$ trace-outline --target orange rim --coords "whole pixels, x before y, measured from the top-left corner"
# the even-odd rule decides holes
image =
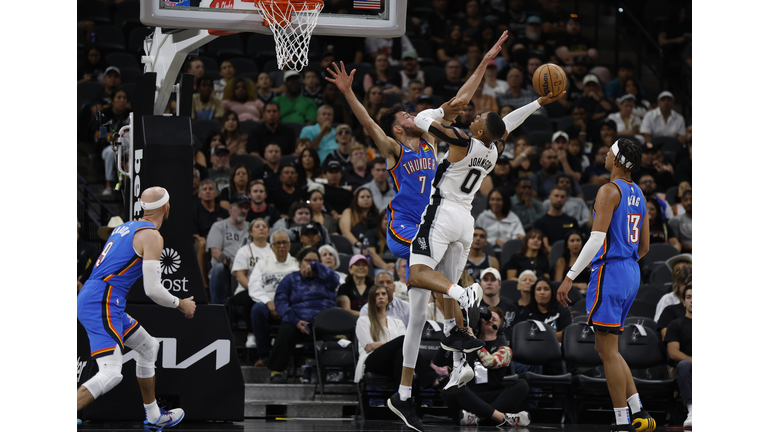
[[[285,12],[289,10],[289,7],[293,6],[294,11],[297,6],[302,7],[305,3],[315,7],[311,9],[323,8],[324,4],[323,0],[313,0],[309,1],[301,0],[244,0],[247,1],[253,1],[258,8],[259,3],[270,4],[274,5],[273,8],[280,11],[285,15]],[[265,15],[264,17],[264,25],[267,26],[274,25],[282,27],[287,26],[290,22],[290,15],[286,18],[280,17],[275,17],[276,19],[271,23]]]

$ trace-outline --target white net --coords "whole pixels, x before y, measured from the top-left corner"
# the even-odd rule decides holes
[[[318,16],[323,7],[323,1],[263,1],[257,0],[256,4],[260,9],[273,34],[276,45],[276,57],[279,69],[287,68],[293,70],[299,71],[308,64],[308,51],[312,32],[316,25]]]

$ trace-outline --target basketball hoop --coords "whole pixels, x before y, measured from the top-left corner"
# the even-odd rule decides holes
[[[308,51],[312,32],[316,26],[318,17],[324,5],[323,0],[254,0],[256,7],[260,9],[264,19],[264,25],[269,26],[273,34],[276,45],[276,57],[279,69],[286,67],[292,70],[299,71],[308,64]]]

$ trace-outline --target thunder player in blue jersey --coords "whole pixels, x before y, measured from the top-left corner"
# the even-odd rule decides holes
[[[91,355],[98,365],[99,372],[77,389],[77,410],[79,411],[121,382],[122,355],[125,347],[133,349],[138,355],[136,363],[136,373],[146,413],[145,426],[169,427],[178,424],[184,416],[184,412],[179,408],[168,411],[158,408],[155,396],[155,363],[160,343],[124,311],[127,293],[136,280],[143,275],[143,284],[147,296],[161,306],[177,309],[188,318],[193,318],[196,308],[193,297],[180,299],[170,294],[161,283],[160,258],[164,242],[158,230],[170,213],[169,193],[162,187],[152,187],[142,193],[140,201],[145,214],[141,219],[128,222],[115,228],[96,262],[92,273],[78,294],[77,305],[77,318],[87,331],[91,348]]]
[[[649,432],[655,429],[655,420],[643,408],[630,369],[619,352],[618,345],[619,334],[623,332],[625,319],[638,291],[640,283],[640,270],[637,261],[648,252],[650,241],[649,227],[646,220],[646,203],[642,191],[631,179],[631,173],[640,163],[642,149],[632,141],[623,138],[616,141],[607,153],[605,168],[611,171],[610,181],[599,189],[593,208],[594,220],[591,236],[557,291],[558,300],[564,307],[568,306],[568,292],[572,287],[573,279],[588,265],[592,267],[587,293],[588,324],[595,330],[595,347],[603,363],[608,387],[616,417],[616,426],[611,430]]]

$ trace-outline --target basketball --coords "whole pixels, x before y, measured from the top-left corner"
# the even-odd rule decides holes
[[[564,70],[559,66],[551,63],[547,63],[540,66],[533,74],[532,82],[535,90],[542,96],[546,96],[549,92],[553,92],[553,96],[557,96],[565,90],[567,85],[567,79]]]

